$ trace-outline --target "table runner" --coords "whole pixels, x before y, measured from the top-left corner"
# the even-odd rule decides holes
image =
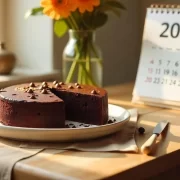
[[[131,109],[129,111],[131,115],[130,121],[127,124],[121,131],[111,135],[101,138],[81,142],[69,143],[45,143],[25,142],[21,142],[10,140],[0,138],[0,158],[0,172],[0,180],[10,180],[11,178],[12,170],[15,164],[19,161],[23,159],[29,158],[41,152],[46,149],[52,149],[51,152],[52,154],[55,153],[57,154],[58,149],[60,153],[63,150],[68,150],[73,149],[82,151],[103,152],[119,151],[120,152],[138,152],[138,148],[135,141],[134,136],[136,130],[137,120],[138,116],[137,109]]]

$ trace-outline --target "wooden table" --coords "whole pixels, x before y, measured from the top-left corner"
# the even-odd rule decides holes
[[[146,129],[146,133],[143,136],[136,133],[135,138],[139,148],[148,138],[151,134],[154,127],[160,120],[166,120],[170,121],[170,125],[168,129],[159,139],[151,155],[151,156],[144,155],[140,153],[136,154],[130,153],[109,153],[68,151],[63,151],[58,154],[52,154],[50,153],[46,156],[37,155],[31,158],[19,162],[14,166],[13,176],[15,180],[25,180],[58,179],[107,179],[111,178],[112,179],[141,179],[153,177],[153,179],[169,178],[168,177],[180,179],[180,132],[180,111],[163,109],[161,108],[151,107],[139,105],[133,105],[131,102],[133,86],[133,83],[126,84],[117,86],[109,87],[107,89],[109,93],[109,103],[117,104],[127,108],[131,108],[135,107],[138,108],[140,114],[138,122],[138,127],[142,126]]]

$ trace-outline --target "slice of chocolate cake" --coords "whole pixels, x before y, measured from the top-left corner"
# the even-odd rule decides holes
[[[0,121],[5,125],[22,127],[43,128],[60,128],[65,126],[65,111],[64,102],[59,98],[53,94],[50,90],[42,88],[41,90],[38,86],[33,83],[29,84],[31,85],[26,84],[8,87],[0,91]],[[43,84],[44,88],[48,84]]]

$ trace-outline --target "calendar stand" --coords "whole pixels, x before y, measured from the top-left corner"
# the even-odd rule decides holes
[[[132,102],[162,107],[167,108],[171,108],[180,109],[180,5],[153,5],[149,8],[147,8],[147,12],[145,21],[143,37],[142,45],[141,54],[136,81],[133,93],[133,97]]]

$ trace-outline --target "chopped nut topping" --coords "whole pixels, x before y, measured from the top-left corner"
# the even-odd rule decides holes
[[[29,98],[32,99],[36,99],[36,97],[37,96],[33,95]]]
[[[47,82],[43,82],[42,85],[48,85]]]
[[[75,88],[71,85],[67,87],[69,88],[67,89],[71,89]]]
[[[75,87],[79,88],[77,89],[79,89],[83,88],[79,85]]]
[[[97,94],[96,90],[92,90],[91,93],[92,94]]]
[[[32,81],[29,85],[31,87],[35,87],[35,85]]]
[[[60,88],[61,86],[58,82],[55,86],[56,88]]]
[[[62,82],[58,83],[61,85],[66,85]]]
[[[80,84],[79,83],[75,83],[75,86],[79,86]]]
[[[45,84],[44,83],[43,88],[48,88],[48,86],[49,85]]]
[[[109,119],[107,123],[110,124],[114,123],[113,122],[113,120]]]
[[[59,82],[55,80],[53,83],[53,85],[59,84],[57,83]]]
[[[42,86],[40,86],[39,89],[42,90],[45,88]]]
[[[48,91],[45,89],[44,89],[40,92],[43,94],[48,94]]]
[[[31,88],[27,90],[27,93],[33,93],[33,90]]]

